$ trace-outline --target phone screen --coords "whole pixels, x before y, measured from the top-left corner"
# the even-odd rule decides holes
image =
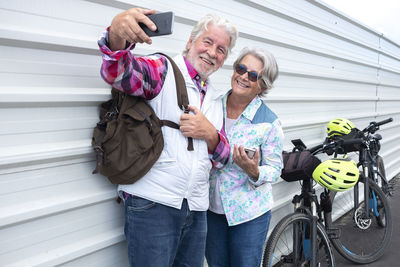
[[[256,151],[257,150],[253,149],[245,148],[245,151],[247,155],[250,159],[253,159]]]

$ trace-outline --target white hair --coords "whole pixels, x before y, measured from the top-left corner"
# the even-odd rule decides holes
[[[262,91],[258,96],[265,96],[270,90],[273,86],[274,82],[278,76],[279,70],[276,60],[273,54],[261,48],[257,47],[251,48],[246,47],[241,50],[240,54],[233,64],[234,69],[242,60],[245,56],[250,55],[254,56],[261,61],[263,65],[263,69],[259,73],[259,82],[258,84]]]
[[[205,30],[208,30],[207,26],[211,24],[211,25],[222,28],[227,32],[230,37],[230,42],[227,53],[226,57],[226,59],[234,46],[238,37],[238,32],[231,22],[214,14],[208,14],[206,15],[200,19],[194,27],[190,35],[190,39],[194,42]],[[188,53],[188,49],[183,50],[183,55],[186,55]]]

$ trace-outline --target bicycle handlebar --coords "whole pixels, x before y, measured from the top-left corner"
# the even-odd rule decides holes
[[[317,154],[323,152],[328,154],[332,153],[341,147],[345,147],[346,146],[362,144],[368,141],[364,135],[364,138],[357,138],[348,140],[340,139],[340,138],[335,140],[331,139],[326,139],[323,143],[308,149],[300,139],[295,139],[291,141],[295,146],[294,150],[300,150],[298,151],[307,150],[313,154]],[[377,122],[371,122],[362,132],[366,133],[367,132],[374,134],[378,129],[379,131],[379,126],[392,122],[394,118],[390,118]]]
[[[334,140],[325,140],[324,143],[318,145],[310,148],[305,149],[308,150],[314,155],[315,155],[321,152],[326,153],[330,155],[339,149],[343,149],[342,148],[347,146],[354,145],[362,144],[366,141],[362,138],[357,138],[353,139],[347,140],[342,139]]]
[[[322,146],[325,144],[320,144],[318,145],[313,147],[306,150],[309,150],[312,154],[318,150],[324,147]]]
[[[380,126],[384,124],[389,123],[393,121],[393,118],[388,118],[388,119],[378,122],[375,123],[377,124],[375,125]]]
[[[343,140],[343,142],[339,145],[351,145],[362,144],[364,141],[364,139],[360,138],[355,138],[357,139]]]
[[[374,134],[378,129],[379,131],[379,126],[389,123],[393,121],[393,118],[389,118],[378,122],[370,122],[370,123],[362,132],[366,133],[367,132]]]

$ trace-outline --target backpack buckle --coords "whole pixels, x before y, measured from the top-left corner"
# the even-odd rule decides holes
[[[118,108],[117,106],[113,106],[111,110],[109,111],[104,115],[104,119],[107,121],[109,121],[118,116],[119,112]]]
[[[103,153],[105,151],[100,147],[102,146],[97,145],[93,147],[95,148],[94,149],[96,153],[99,152]]]

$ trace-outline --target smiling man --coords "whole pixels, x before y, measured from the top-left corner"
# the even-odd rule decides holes
[[[152,40],[138,26],[139,21],[155,31],[155,24],[145,15],[154,14],[154,10],[135,8],[118,14],[113,20],[111,25],[98,42],[103,58],[101,73],[104,80],[118,90],[147,99],[159,118],[180,123],[180,131],[167,127],[162,128],[165,144],[161,156],[149,172],[133,185],[118,185],[118,192],[125,204],[125,234],[127,241],[130,266],[203,266],[207,225],[206,214],[209,204],[209,172],[212,166],[222,168],[228,160],[230,148],[223,130],[223,113],[222,102],[209,81],[208,77],[222,66],[237,39],[237,31],[231,23],[214,15],[206,15],[195,26],[186,45],[186,50],[174,59],[186,81],[191,113],[184,115],[177,105],[176,89],[173,70],[168,60],[160,54],[140,57],[136,57],[130,52],[137,42],[151,44]],[[194,137],[194,151],[187,151],[185,137]]]

